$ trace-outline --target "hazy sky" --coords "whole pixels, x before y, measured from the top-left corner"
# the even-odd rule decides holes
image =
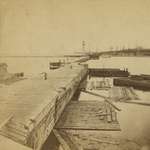
[[[50,55],[74,52],[81,50],[81,46],[82,40],[86,40],[86,46],[87,50],[97,50],[95,49],[103,50],[107,50],[110,46],[119,47],[126,46],[133,47],[139,45],[146,47],[150,47],[150,0],[0,0],[0,55]]]

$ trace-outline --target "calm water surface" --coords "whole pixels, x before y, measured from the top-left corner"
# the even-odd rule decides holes
[[[57,61],[58,63],[59,59],[61,61],[66,61],[64,62],[71,61],[71,58],[67,59],[68,58],[58,57],[1,57],[0,59],[0,63],[4,62],[8,64],[8,71],[12,73],[17,72],[24,72],[26,76],[27,75],[36,74],[43,72],[47,72],[50,71],[49,68],[49,63],[53,61]]]
[[[129,72],[131,72],[133,74],[150,74],[150,57],[113,57],[109,58],[101,58],[98,60],[93,60],[89,61],[89,67],[95,67],[112,68],[119,68],[121,69],[128,68]]]
[[[90,68],[91,67],[95,67],[112,68],[119,68],[121,69],[128,68],[129,71],[133,74],[150,74],[150,58],[148,57],[112,57],[110,58],[101,58],[98,60],[90,60],[88,63]],[[54,61],[59,61],[57,60],[66,61],[68,60],[66,58],[54,57],[14,57],[5,57],[1,58],[0,59],[0,63],[2,62],[6,62],[8,65],[8,70],[11,72],[25,72],[26,74],[33,73],[38,73],[44,71],[48,71],[49,63],[49,62]],[[71,58],[69,58],[69,61],[73,59]]]

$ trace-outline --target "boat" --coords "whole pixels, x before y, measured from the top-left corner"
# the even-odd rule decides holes
[[[92,77],[90,76],[99,77],[127,77],[131,74],[128,72],[128,69],[120,70],[122,69],[114,68],[89,68],[89,76]]]
[[[150,91],[150,80],[145,80],[140,77],[142,76],[140,76],[135,78],[131,77],[119,78],[115,78],[114,81],[114,85],[117,86],[123,86],[132,87],[136,89],[146,91]]]
[[[61,67],[62,65],[63,64],[59,61],[60,62],[50,62],[49,65],[49,69],[57,69]]]

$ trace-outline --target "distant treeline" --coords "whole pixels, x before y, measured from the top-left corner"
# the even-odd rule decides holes
[[[102,52],[98,54],[101,56],[150,56],[150,49],[146,49],[140,48],[141,49],[136,48],[134,49],[129,49],[117,50]]]

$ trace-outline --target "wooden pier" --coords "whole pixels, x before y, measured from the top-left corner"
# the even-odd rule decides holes
[[[64,146],[64,150],[77,150],[82,149],[75,144],[72,140],[73,136],[68,133],[68,129],[71,134],[75,131],[121,131],[117,117],[116,109],[118,112],[120,109],[113,104],[109,99],[109,98],[86,90],[85,86],[87,77],[89,73],[88,66],[86,65],[80,65],[77,63],[72,63],[60,68],[55,70],[43,73],[35,77],[26,78],[17,82],[14,82],[8,85],[5,85],[0,88],[0,103],[1,107],[0,112],[0,136],[2,136],[3,146],[8,142],[7,139],[12,141],[13,145],[17,144],[23,148],[19,150],[41,150],[43,146],[49,137],[53,133],[56,139]],[[103,98],[103,101],[78,101],[77,96],[81,91],[89,94]],[[100,139],[95,139],[105,142],[110,143],[111,141]],[[82,137],[78,138],[82,141]],[[82,58],[81,60],[78,62],[82,62]],[[86,138],[87,142],[88,140],[87,136]],[[0,148],[2,145],[0,142]]]
[[[50,134],[57,121],[61,115],[64,109],[71,99],[75,93],[81,82],[86,78],[88,71],[87,67],[80,65],[69,65],[51,72],[47,73],[47,77],[46,79],[41,76],[34,77],[19,81],[10,85],[1,87],[0,90],[0,103],[1,107],[0,112],[0,134],[5,137],[10,139],[16,142],[31,148],[34,150],[40,150],[43,144],[47,138]]]

